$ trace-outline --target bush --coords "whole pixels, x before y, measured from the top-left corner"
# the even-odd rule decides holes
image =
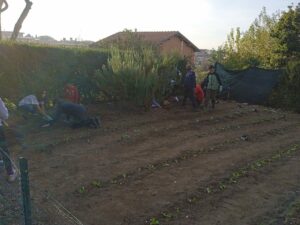
[[[155,49],[146,45],[137,49],[133,48],[125,50],[113,49],[109,52],[103,50],[71,48],[53,47],[14,43],[8,42],[0,42],[0,96],[16,103],[23,97],[30,94],[39,95],[43,90],[47,90],[50,98],[60,97],[66,83],[73,83],[77,85],[84,102],[92,102],[101,99],[108,100],[120,100],[125,102],[129,101],[134,103],[139,106],[150,106],[153,98],[159,100],[173,92],[169,81],[174,80],[179,84],[182,80],[178,75],[178,69],[184,72],[186,61],[176,55],[161,56]]]
[[[177,72],[176,68],[181,60],[177,55],[167,56],[160,56],[151,48],[144,48],[138,51],[133,49],[121,50],[116,48],[111,51],[107,66],[103,66],[101,70],[96,71],[95,76],[95,81],[101,93],[108,99],[115,100],[129,101],[141,106],[150,107],[153,98],[160,99],[167,95],[172,91],[171,89],[170,82],[172,79],[177,81],[181,80],[177,76]]]

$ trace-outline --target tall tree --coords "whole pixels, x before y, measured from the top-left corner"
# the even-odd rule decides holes
[[[281,62],[280,60],[281,65],[285,67],[284,75],[281,79],[280,84],[274,94],[273,100],[274,104],[283,107],[296,110],[298,112],[300,112],[300,49],[300,2],[296,7],[290,6],[288,11],[283,13],[282,16],[272,32],[272,36],[273,36],[279,41],[279,45],[275,52],[280,56]]]
[[[284,65],[286,64],[288,60],[298,57],[300,57],[300,3],[298,3],[298,4],[295,8],[291,6],[290,6],[288,11],[283,13],[280,19],[272,31],[272,36],[276,38],[279,42],[279,45],[276,51],[280,56],[282,60],[280,64]]]
[[[15,25],[11,38],[11,40],[16,40],[18,36],[21,29],[22,25],[30,10],[33,3],[29,0],[25,0],[26,5],[17,22]]]
[[[0,41],[2,38],[2,34],[1,19],[1,15],[4,11],[8,9],[8,4],[6,0],[0,0]]]
[[[276,58],[277,56],[273,53],[273,49],[278,45],[278,41],[273,37],[271,35],[271,31],[278,21],[279,15],[275,14],[271,16],[268,15],[264,7],[257,19],[252,23],[248,30],[241,32],[239,28],[231,30],[224,45],[220,48],[224,57],[221,61],[226,66],[233,69],[242,69],[246,67],[253,66],[259,66],[267,68],[278,67]]]

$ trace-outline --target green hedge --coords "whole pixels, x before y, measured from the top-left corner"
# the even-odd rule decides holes
[[[22,97],[29,94],[38,94],[43,90],[47,90],[51,97],[57,97],[62,94],[64,85],[69,82],[75,83],[78,87],[85,101],[94,101],[97,97],[97,91],[96,87],[90,78],[94,75],[95,70],[100,69],[107,62],[108,52],[98,50],[77,48],[52,47],[24,44],[20,44],[8,42],[0,42],[0,96],[4,98],[8,98],[16,102]]]

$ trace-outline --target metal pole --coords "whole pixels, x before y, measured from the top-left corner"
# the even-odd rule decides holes
[[[31,216],[31,211],[30,192],[29,186],[28,169],[28,164],[27,159],[26,159],[22,157],[20,158],[19,159],[20,170],[21,176],[21,186],[23,202],[23,208],[25,225],[32,225]]]

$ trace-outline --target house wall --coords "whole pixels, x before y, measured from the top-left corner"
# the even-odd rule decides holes
[[[183,56],[187,57],[190,61],[190,62],[194,62],[194,49],[189,46],[188,46],[186,42],[175,36],[162,43],[160,47],[160,51],[163,53],[172,53],[176,52]]]
[[[2,38],[5,39],[10,39],[13,32],[11,31],[2,31]],[[23,38],[24,33],[23,32],[19,32],[18,37],[18,39]]]

